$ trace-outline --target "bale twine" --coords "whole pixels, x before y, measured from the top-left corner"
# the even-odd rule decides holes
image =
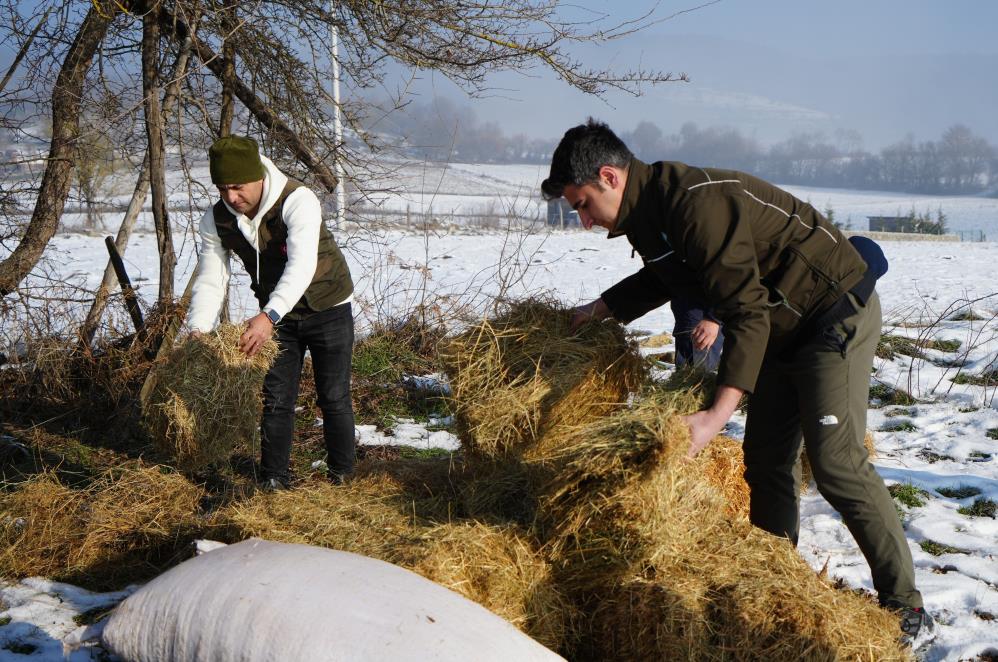
[[[586,324],[574,336],[570,331],[571,311],[556,304],[535,300],[507,304],[498,316],[480,322],[443,345],[442,357],[449,376],[458,429],[469,453],[482,458],[500,459],[540,439],[548,429],[601,415],[619,406],[644,378],[647,368],[635,346],[625,338],[623,327],[613,322]]]
[[[255,448],[258,443],[260,418],[262,413],[262,381],[278,353],[277,343],[270,339],[253,358],[246,357],[238,348],[238,341],[245,328],[241,325],[225,324],[212,332],[190,337],[180,344],[154,370],[154,386],[148,401],[143,408],[144,423],[155,444],[184,470],[195,470],[210,464],[227,460],[236,447]]]

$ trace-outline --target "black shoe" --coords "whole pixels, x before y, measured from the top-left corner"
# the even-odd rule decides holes
[[[291,488],[286,479],[275,477],[270,477],[268,478],[264,478],[258,483],[258,487],[261,491],[268,492],[284,491]]]
[[[930,615],[921,607],[901,607],[896,609],[900,619],[900,628],[902,632],[902,641],[908,644],[912,643],[921,633],[923,635],[934,631],[934,622]]]
[[[352,474],[337,472],[331,470],[327,472],[327,479],[331,484],[339,486],[339,485],[343,485],[351,479]]]

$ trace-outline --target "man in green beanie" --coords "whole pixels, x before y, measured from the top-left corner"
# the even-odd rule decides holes
[[[218,320],[230,277],[229,256],[235,252],[250,276],[252,289],[260,305],[260,312],[248,319],[240,341],[240,350],[252,357],[271,336],[277,340],[281,352],[264,380],[264,410],[262,422],[261,486],[266,489],[285,489],[290,486],[289,464],[301,370],[306,350],[311,353],[318,403],[322,412],[329,480],[339,485],[353,472],[355,450],[354,423],[350,392],[351,360],[354,332],[351,304],[353,285],[349,269],[334,239],[323,223],[319,198],[302,183],[288,178],[268,159],[260,155],[256,141],[244,136],[227,136],[216,141],[208,150],[211,179],[221,199],[205,212],[200,224],[201,246],[189,314],[189,325],[193,332],[208,332]]]

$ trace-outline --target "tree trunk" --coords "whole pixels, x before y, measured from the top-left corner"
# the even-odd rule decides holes
[[[275,133],[278,139],[295,154],[297,158],[309,168],[327,191],[333,194],[337,184],[337,178],[308,145],[262,100],[238,78],[233,78],[234,94],[262,124]],[[191,37],[196,55],[220,80],[224,79],[226,60],[194,36]],[[190,36],[190,30],[180,19],[164,11],[161,24],[164,31],[178,42]]]
[[[163,118],[160,106],[160,78],[158,69],[160,29],[160,3],[156,0],[146,0],[145,13],[143,17],[142,68],[145,119],[148,147],[148,157],[152,198],[152,209],[157,235],[158,250],[160,258],[158,301],[162,306],[172,301],[174,270],[176,260],[166,202],[164,141],[163,136]]]
[[[218,137],[224,137],[231,134],[234,114],[235,50],[235,37],[233,33],[236,25],[236,13],[237,3],[231,0],[225,3],[227,12],[223,18],[223,26],[227,33],[223,45],[222,53],[224,61],[224,65],[222,73],[222,97],[219,124]]]
[[[150,178],[149,161],[147,152],[131,198],[115,239],[115,246],[120,254],[124,255],[135,223],[144,203],[150,187]],[[100,317],[105,309],[111,288],[115,281],[115,272],[110,260],[106,267],[102,282],[95,294],[94,302],[80,331],[81,345],[88,347],[92,343]],[[179,96],[180,80],[185,73],[191,50],[191,43],[187,41],[182,44],[172,69],[170,77],[171,82],[164,96],[162,107],[163,117],[168,116]]]
[[[87,14],[67,54],[56,80],[52,94],[52,136],[49,155],[31,220],[15,250],[4,260],[0,262],[0,297],[10,294],[36,265],[49,241],[56,232],[70,188],[73,169],[75,144],[79,133],[79,114],[86,74],[111,22],[118,11],[118,3],[95,3]]]

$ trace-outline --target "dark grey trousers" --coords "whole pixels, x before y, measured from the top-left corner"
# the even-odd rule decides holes
[[[865,307],[859,307],[859,312],[806,340],[791,358],[766,358],[749,405],[744,445],[747,481],[751,490],[750,517],[753,524],[776,535],[785,536],[796,544],[799,530],[800,457],[802,441],[820,494],[839,512],[870,565],[874,585],[882,603],[922,607],[921,596],[915,587],[912,557],[892,499],[884,483],[871,464],[864,446],[871,366],[881,327],[881,308],[875,293]]]

